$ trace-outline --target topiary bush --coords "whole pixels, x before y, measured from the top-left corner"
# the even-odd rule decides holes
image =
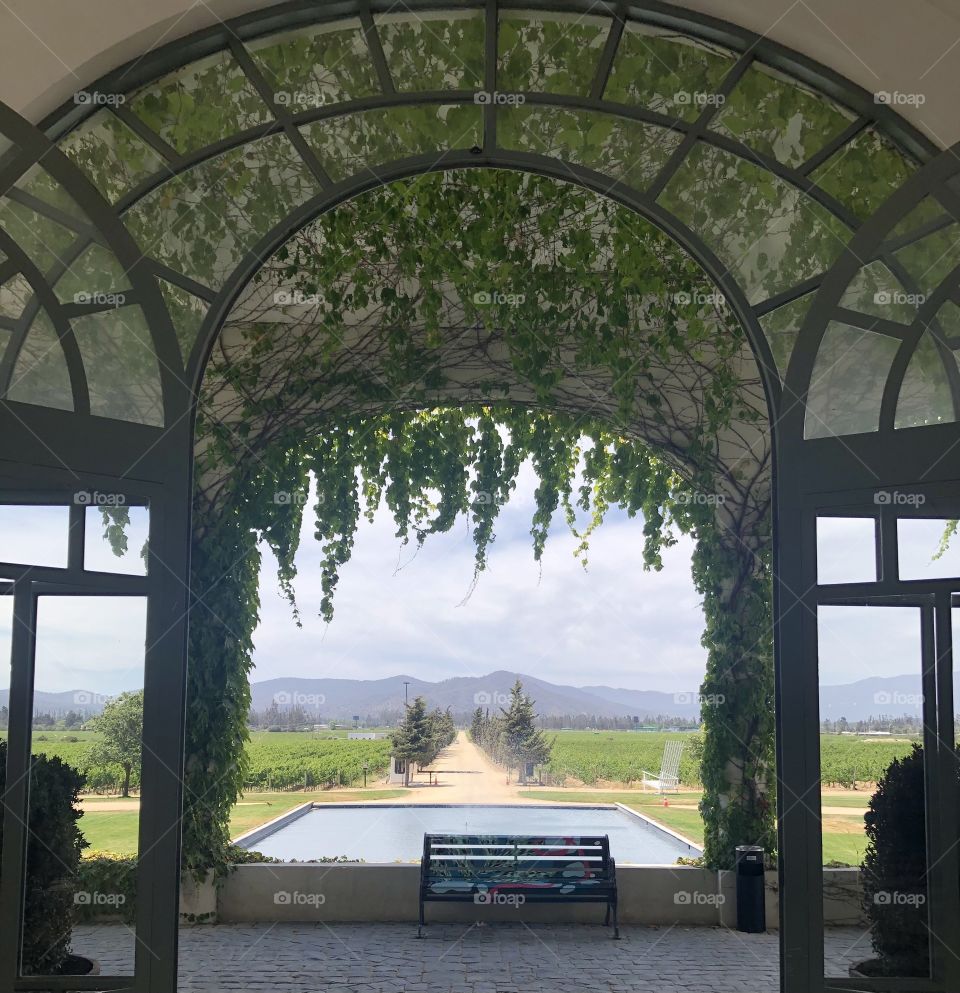
[[[876,791],[871,798],[865,818],[868,845],[862,866],[864,909],[871,926],[872,944],[879,960],[871,964],[870,972],[897,977],[927,976],[929,972],[929,932],[927,926],[927,867],[925,822],[923,749],[915,744],[910,754],[892,761],[878,781]]]
[[[77,807],[78,794],[84,783],[84,775],[58,758],[34,754],[31,769],[29,825],[31,839],[27,847],[27,873],[25,893],[22,959],[23,975],[53,975],[61,971],[69,955],[77,885],[77,872],[82,850],[88,846],[76,824],[83,813]],[[0,796],[5,792],[7,744],[0,741]],[[0,849],[3,841],[3,825],[0,817]]]

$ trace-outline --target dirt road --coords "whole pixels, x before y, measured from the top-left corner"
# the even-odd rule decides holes
[[[519,795],[520,786],[506,783],[506,773],[493,764],[479,748],[469,741],[464,731],[460,731],[455,742],[438,757],[431,767],[438,785],[428,785],[426,774],[419,775],[411,787],[411,793],[400,802],[406,803],[537,803]]]

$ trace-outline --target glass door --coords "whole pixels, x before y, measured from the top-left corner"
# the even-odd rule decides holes
[[[148,591],[146,542],[149,525],[149,508],[114,500],[107,509],[91,505],[82,492],[59,504],[53,496],[0,506],[0,575],[10,574],[10,581],[0,580],[0,647],[6,659],[0,678],[0,737],[3,741],[3,807],[0,874],[0,957],[3,989],[132,989],[150,950],[138,937],[137,883],[140,872],[140,798]]]
[[[901,518],[901,511],[883,507],[877,513],[822,515],[817,518],[816,656],[818,683],[820,780],[815,795],[801,798],[818,816],[822,870],[823,976],[826,990],[950,990],[958,988],[960,953],[956,923],[960,917],[960,866],[957,855],[960,772],[957,761],[955,708],[953,701],[953,625],[959,613],[957,550],[950,547],[947,519],[937,516]]]

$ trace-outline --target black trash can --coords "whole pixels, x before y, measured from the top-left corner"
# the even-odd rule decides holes
[[[742,932],[751,933],[765,933],[764,849],[759,846],[736,846],[736,877],[737,929]]]

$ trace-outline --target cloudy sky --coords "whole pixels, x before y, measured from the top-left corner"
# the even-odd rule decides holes
[[[381,511],[372,525],[362,522],[351,561],[342,571],[331,626],[319,621],[319,550],[306,520],[297,587],[304,627],[294,626],[289,605],[277,591],[273,558],[264,555],[261,622],[255,634],[255,680],[281,676],[375,678],[403,673],[432,680],[509,668],[558,683],[597,684],[672,692],[696,690],[703,675],[706,653],[699,643],[704,618],[690,578],[690,542],[683,538],[664,554],[664,569],[656,574],[642,570],[642,521],[612,512],[592,541],[588,572],[571,554],[575,544],[559,514],[541,566],[533,561],[529,531],[535,479],[528,469],[498,524],[489,567],[471,593],[473,550],[464,520],[448,534],[431,537],[420,551],[399,546],[390,517]],[[82,689],[105,695],[141,685],[144,606],[139,600],[84,598],[41,601],[36,687],[53,691]],[[821,680],[825,685],[918,671],[919,627],[913,611],[832,607],[821,612]],[[66,522],[61,510],[30,510],[15,518],[0,512],[1,558],[57,563],[65,546]],[[873,563],[869,524],[833,521],[821,523],[820,566],[824,580],[868,578]],[[960,574],[960,541],[943,562],[930,562],[942,528],[939,522],[922,522],[900,536],[903,575]],[[88,527],[88,562],[117,569],[116,561],[102,551],[97,527]],[[145,526],[142,514],[136,517],[124,569],[136,570]],[[9,644],[10,600],[0,596],[0,641]],[[0,688],[9,685],[7,667],[0,667]]]
[[[587,572],[573,555],[576,543],[559,514],[540,566],[534,561],[530,533],[535,477],[525,471],[510,502],[502,512],[488,567],[471,593],[474,549],[464,520],[448,534],[431,536],[420,550],[399,545],[390,516],[381,512],[373,525],[362,524],[352,560],[343,571],[336,595],[334,623],[326,627],[319,619],[319,548],[306,530],[299,559],[298,595],[304,621],[300,631],[289,621],[290,609],[269,579],[275,564],[265,562],[262,622],[255,636],[258,680],[272,675],[378,677],[404,673],[431,680],[480,675],[502,667],[557,682],[575,684],[592,683],[665,690],[696,689],[702,676],[706,653],[699,643],[704,618],[690,578],[690,542],[684,539],[667,551],[661,573],[645,573],[642,566],[642,520],[613,513],[592,540]]]

